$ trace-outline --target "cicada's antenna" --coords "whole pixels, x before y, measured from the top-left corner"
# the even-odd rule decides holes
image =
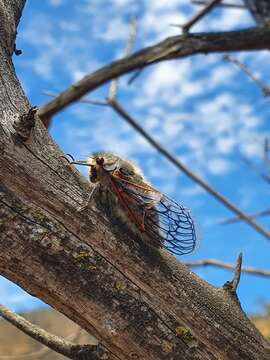
[[[68,154],[65,155],[67,156],[60,156],[69,162],[69,164],[74,164],[88,166],[93,166],[86,160],[78,160],[76,161],[72,155]],[[69,161],[71,160],[67,157],[70,157],[72,161]]]
[[[72,161],[75,161],[74,157],[70,154],[67,153],[66,156],[71,158]],[[69,160],[69,162],[70,162],[70,161]]]

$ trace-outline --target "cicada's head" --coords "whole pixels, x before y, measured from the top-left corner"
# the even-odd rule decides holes
[[[126,178],[126,179],[136,177],[143,178],[139,169],[133,164],[129,161],[123,159],[119,156],[109,152],[98,152],[91,156],[86,160],[90,167],[90,171],[89,175],[90,181],[94,183],[100,182],[109,174],[116,173],[120,176]]]
[[[119,168],[120,157],[117,156],[113,154],[105,152],[100,152],[94,154],[88,158],[87,157],[86,163],[90,166],[89,177],[90,181],[93,183],[101,182],[108,172],[111,173],[115,170]]]
[[[84,165],[90,168],[89,174],[89,178],[92,183],[98,183],[108,184],[109,175],[115,175],[126,180],[132,180],[138,183],[139,182],[145,181],[141,172],[132,162],[123,159],[119,156],[109,152],[98,152],[89,157],[85,160],[71,161],[72,164]]]

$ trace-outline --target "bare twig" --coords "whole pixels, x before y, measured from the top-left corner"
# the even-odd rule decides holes
[[[223,56],[224,60],[228,61],[232,63],[242,70],[249,78],[257,84],[263,93],[265,97],[269,97],[270,95],[270,88],[259,79],[255,76],[254,76],[249,68],[244,64],[240,62],[240,61],[233,57],[229,54],[226,54]]]
[[[85,98],[81,98],[79,101],[79,102],[93,105],[102,106],[108,106],[107,101],[93,100],[92,100]],[[43,91],[43,94],[48,96],[51,97],[55,98],[60,95],[57,93],[45,91]]]
[[[130,24],[130,30],[129,34],[126,48],[124,54],[124,58],[128,57],[128,56],[130,53],[134,44],[136,36],[137,26],[136,17],[131,17]],[[117,78],[114,78],[111,82],[111,86],[110,86],[108,98],[110,99],[114,99],[116,98],[117,88]]]
[[[234,273],[233,280],[231,281],[226,281],[224,285],[223,284],[223,289],[231,296],[234,298],[234,299],[238,304],[241,307],[236,291],[237,288],[240,280],[242,263],[242,253],[240,253],[237,259],[237,261],[236,265],[234,269]]]
[[[261,171],[260,167],[254,163],[254,162],[242,155],[241,157],[244,162],[245,162],[248,167],[256,173],[264,180],[268,183],[270,183],[270,176],[266,175],[265,173]]]
[[[96,360],[100,358],[101,354],[109,353],[105,349],[99,345],[77,345],[70,342],[64,339],[54,335],[29,322],[21,316],[13,312],[0,304],[0,315],[19,329],[44,345],[57,352],[71,359],[75,359],[77,360],[82,359],[87,355],[89,360]]]
[[[218,260],[210,259],[204,259],[199,261],[191,262],[185,262],[186,265],[192,268],[211,266],[212,266],[228,270],[233,270],[235,269],[235,265],[231,263],[226,263]],[[247,274],[261,276],[266,277],[270,277],[270,271],[266,270],[257,269],[252,267],[242,267],[241,270],[242,273],[246,273]]]
[[[261,211],[251,214],[247,215],[251,218],[254,219],[261,217],[265,217],[264,216],[270,215],[270,209],[266,209],[266,210]],[[226,219],[218,222],[219,225],[225,225],[229,224],[236,223],[242,220],[238,217],[234,217]]]
[[[219,52],[238,51],[256,50],[265,49],[270,47],[270,31],[269,26],[245,30],[228,32],[196,34],[173,36],[153,46],[146,48],[131,55],[126,58],[114,62],[86,76],[66,90],[57,97],[39,109],[38,114],[43,120],[54,115],[89,92],[97,88],[103,84],[119,76],[135,70],[143,68],[150,65],[161,61],[186,57],[194,54]]]
[[[263,160],[266,167],[270,174],[270,168],[269,151],[269,139],[267,137],[264,139],[263,156]]]
[[[239,9],[246,9],[245,5],[239,4],[230,3],[224,2],[220,2],[222,3],[217,4],[217,6],[222,7],[234,8]],[[209,3],[209,0],[191,0],[191,3],[195,5],[205,5]]]
[[[242,259],[243,256],[242,253],[240,253],[237,259],[237,261],[234,272],[234,276],[232,282],[232,290],[235,291],[236,291],[237,288],[240,280],[241,275]]]
[[[41,359],[48,354],[52,350],[46,346],[42,346],[39,350],[32,352],[24,354],[10,355],[0,355],[0,360],[11,360],[30,359]],[[79,327],[77,327],[75,331],[73,331],[70,335],[66,336],[66,340],[73,341],[77,341],[81,333],[81,330],[83,330]]]
[[[188,21],[183,25],[180,26],[185,34],[186,33],[187,33],[194,24],[196,23],[207,14],[218,4],[223,0],[210,0],[209,2],[205,3],[203,8],[197,13]]]

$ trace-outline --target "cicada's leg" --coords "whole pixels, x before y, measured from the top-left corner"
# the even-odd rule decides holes
[[[155,204],[155,202],[153,201],[149,202],[151,203],[146,204],[145,203],[143,207],[142,222],[141,226],[143,231],[145,231],[145,220],[146,212],[151,209],[154,208]]]
[[[86,198],[84,199],[82,204],[77,210],[77,212],[81,212],[90,207],[94,197],[94,195],[97,190],[97,186],[95,186],[91,189],[90,193],[88,193]]]

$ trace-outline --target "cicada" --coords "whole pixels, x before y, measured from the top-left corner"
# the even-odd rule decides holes
[[[189,254],[195,249],[196,243],[196,235],[194,222],[188,209],[182,205],[170,199],[155,189],[147,182],[139,169],[131,162],[109,152],[99,152],[82,161],[71,161],[72,164],[86,165],[90,167],[89,176],[90,182],[96,184],[87,202],[91,201],[95,193],[98,193],[98,199],[106,208],[111,210],[111,215],[119,219],[123,224],[128,225],[129,229],[138,234],[152,246],[159,248],[164,247],[174,254],[179,255]]]

